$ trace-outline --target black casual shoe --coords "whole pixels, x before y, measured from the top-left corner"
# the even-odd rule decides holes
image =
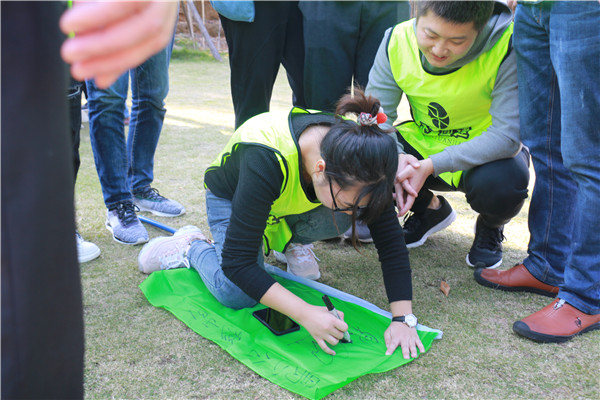
[[[405,220],[403,227],[405,237],[405,241],[408,248],[412,248],[420,246],[425,243],[429,236],[448,227],[456,218],[455,212],[443,196],[437,196],[441,204],[438,209],[428,209],[422,213],[418,214],[414,213]]]
[[[466,257],[466,262],[470,267],[487,268],[496,268],[502,264],[502,242],[505,238],[503,234],[503,226],[496,228],[490,228],[484,224],[481,216],[478,216],[475,228],[475,236],[472,247]]]

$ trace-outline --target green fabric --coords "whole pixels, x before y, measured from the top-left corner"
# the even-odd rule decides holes
[[[331,298],[335,307],[345,313],[345,320],[348,324],[352,343],[341,343],[334,347],[337,355],[331,356],[323,352],[305,329],[277,337],[251,315],[253,311],[265,307],[260,304],[253,308],[234,310],[223,306],[210,294],[196,271],[187,268],[153,272],[139,287],[153,306],[167,309],[197,333],[214,342],[261,376],[286,389],[311,399],[319,399],[365,374],[388,371],[412,360],[404,360],[399,349],[392,356],[386,356],[383,334],[389,325],[389,319],[354,304]],[[278,277],[274,277],[285,287],[309,303],[323,306],[320,293],[301,284]],[[438,333],[420,331],[419,335],[427,351]]]

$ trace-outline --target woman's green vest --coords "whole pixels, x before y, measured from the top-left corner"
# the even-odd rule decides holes
[[[441,152],[444,148],[462,143],[482,134],[492,124],[492,118],[489,112],[492,100],[491,95],[500,65],[509,49],[513,28],[512,22],[494,46],[471,62],[450,73],[437,75],[426,72],[421,63],[421,55],[417,43],[413,25],[415,20],[410,20],[396,26],[391,33],[388,45],[388,56],[395,81],[408,97],[414,122],[411,121],[397,126],[399,132],[406,141],[425,158],[433,154]],[[455,188],[458,184],[462,171],[441,173],[440,177]]]
[[[280,196],[273,202],[263,237],[265,255],[271,250],[283,252],[288,244],[292,237],[292,232],[285,220],[285,216],[301,214],[311,210],[322,204],[318,202],[311,202],[306,196],[301,184],[301,157],[298,144],[291,128],[292,116],[298,114],[315,114],[313,112],[299,108],[293,108],[289,114],[270,112],[258,115],[248,120],[235,131],[225,148],[208,168],[207,171],[222,167],[240,145],[254,145],[264,147],[273,151],[277,158],[283,175],[283,181],[280,191]]]

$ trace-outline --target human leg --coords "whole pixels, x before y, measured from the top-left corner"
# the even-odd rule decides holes
[[[168,70],[171,50],[171,46],[168,46],[147,60],[142,65],[130,70],[132,100],[131,117],[127,140],[127,153],[129,162],[128,171],[128,177],[131,189],[133,193],[151,185],[153,178],[154,157],[162,129],[165,113],[164,100],[168,94],[169,86],[169,79]]]
[[[77,81],[70,77],[70,84],[67,96],[69,104],[70,128],[72,141],[73,155],[73,160],[74,178],[76,180],[80,164],[80,156],[79,152],[80,142],[81,118],[81,101],[82,87],[85,83]]]
[[[231,214],[231,204],[230,200],[219,198],[207,190],[206,195],[207,218],[213,239],[213,244],[200,241],[193,242],[187,256],[191,267],[197,270],[208,289],[219,302],[230,308],[238,309],[255,306],[256,302],[226,277],[221,267],[222,259],[221,255]],[[259,266],[264,267],[264,263],[261,248],[257,253]]]
[[[369,73],[373,64],[374,59],[385,32],[389,28],[397,24],[410,19],[410,5],[408,1],[362,1],[357,3],[361,3],[360,18],[360,31],[354,58],[354,83],[363,87],[367,86]]]
[[[529,154],[526,149],[522,149],[514,158],[499,160],[476,167],[464,172],[458,189],[465,192],[467,201],[473,210],[479,213],[477,220],[473,244],[466,258],[467,265],[474,267],[495,268],[501,264],[502,256],[503,226],[519,213],[527,196],[529,177]]]
[[[289,9],[286,27],[284,47],[281,62],[286,70],[288,81],[291,88],[293,97],[292,102],[294,106],[308,108],[304,93],[304,44],[302,15],[299,9],[297,0],[288,2]]]
[[[132,109],[127,142],[127,151],[129,163],[128,177],[135,205],[142,211],[148,211],[156,215],[166,217],[176,217],[185,213],[185,208],[179,203],[160,195],[158,191],[152,187],[154,167],[154,157],[162,129],[165,114],[164,101],[168,93],[169,83],[168,70],[172,48],[172,43],[150,58],[140,66],[130,71],[132,91]]]
[[[552,5],[550,21],[550,52],[560,91],[561,117],[561,147],[564,164],[576,184],[577,190],[574,204],[568,204],[574,209],[572,237],[564,273],[564,281],[558,296],[574,307],[588,314],[600,314],[600,258],[598,254],[597,228],[600,224],[600,154],[600,133],[596,122],[598,106],[600,102],[600,44],[597,39],[600,35],[600,5],[596,2],[579,2],[575,5],[559,2]]]
[[[515,332],[532,340],[544,342],[560,342],[568,340],[581,333],[600,328],[598,290],[600,281],[597,252],[593,231],[598,221],[597,209],[598,205],[598,153],[599,137],[592,121],[593,110],[587,107],[588,103],[598,104],[598,66],[596,62],[600,52],[596,39],[600,33],[600,6],[594,2],[571,3],[557,2],[538,5],[519,5],[515,17],[515,47],[519,69],[519,90],[521,114],[521,132],[524,143],[530,147],[536,175],[536,181],[529,214],[530,240],[527,257],[523,264],[538,281],[560,287],[557,298],[549,305],[512,325]],[[581,195],[581,190],[591,190],[586,194]],[[517,266],[502,275],[509,275]]]
[[[98,89],[93,80],[86,81],[88,96],[89,124],[92,150],[106,206],[109,208],[123,201],[131,200],[131,189],[127,180],[128,162],[124,132],[123,116],[128,84],[128,72],[119,77],[115,83],[106,89]]]
[[[75,239],[73,159],[66,94],[68,86],[66,66],[60,57],[60,47],[65,37],[59,30],[58,21],[66,6],[58,2],[1,2],[1,9],[1,123],[1,253],[1,397],[6,399],[27,398],[82,399],[84,395],[83,375],[84,361],[84,335],[81,281]]]
[[[228,46],[231,75],[230,81],[232,97],[235,114],[235,129],[251,117],[269,110],[272,91],[282,58],[289,7],[286,1],[271,1],[267,2],[255,2],[255,21],[250,23],[230,20],[220,15]]]
[[[308,2],[304,1],[300,3],[303,18],[304,44],[305,48],[304,85],[306,102],[309,107],[321,110],[334,111],[335,105],[351,84],[356,54],[356,50],[360,29],[360,2]]]
[[[129,165],[124,134],[123,116],[128,84],[128,73],[124,73],[113,85],[106,89],[98,89],[93,80],[87,81],[90,136],[96,167],[100,181],[107,210],[106,227],[112,234],[115,241],[124,244],[138,244],[147,242],[149,238],[146,230],[137,217],[134,207],[130,184],[127,176]]]
[[[71,77],[69,91],[67,96],[69,104],[70,127],[72,143],[73,164],[74,174],[74,181],[76,181],[80,163],[80,157],[79,153],[81,120],[81,100],[82,88],[86,83],[76,81]],[[100,250],[98,246],[91,242],[85,241],[77,231],[75,234],[78,254],[78,259],[80,263],[88,262],[96,258],[100,255]]]

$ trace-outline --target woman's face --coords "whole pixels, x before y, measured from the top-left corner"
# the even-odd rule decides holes
[[[318,183],[314,185],[315,193],[317,197],[323,205],[335,211],[342,212],[351,215],[363,185],[355,185],[340,191],[340,186],[334,181],[327,178],[323,175],[324,179]],[[369,199],[368,195],[361,199],[360,204],[358,204],[358,208],[363,208],[367,206]]]
[[[416,31],[418,47],[432,66],[437,67],[445,67],[450,65],[464,56],[469,50],[473,44],[478,34],[473,22],[462,24],[458,24],[450,22],[428,10],[425,14],[417,19]]]

